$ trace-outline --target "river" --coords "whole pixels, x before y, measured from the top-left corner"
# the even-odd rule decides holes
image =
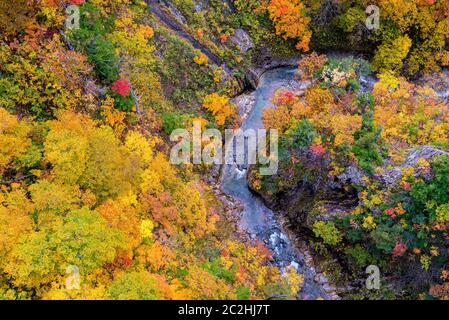
[[[307,253],[301,252],[297,249],[282,228],[273,211],[266,207],[262,200],[250,191],[247,181],[247,170],[246,166],[226,165],[223,170],[222,179],[222,190],[243,204],[244,209],[240,221],[240,227],[250,234],[252,239],[257,239],[265,243],[272,253],[274,263],[282,270],[288,266],[293,266],[300,273],[304,275],[304,284],[297,297],[301,299],[315,299],[319,297],[327,299],[331,296],[325,291],[327,280],[319,282],[314,280],[316,273],[314,266],[306,266]],[[262,115],[264,109],[272,107],[272,97],[276,90],[282,87],[292,87],[299,83],[293,79],[297,68],[285,67],[270,70],[264,73],[255,92],[256,101],[252,110],[242,125],[242,130],[263,128]]]

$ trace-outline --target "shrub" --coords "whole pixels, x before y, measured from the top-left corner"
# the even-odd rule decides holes
[[[94,70],[97,76],[101,79],[107,83],[111,83],[117,79],[119,72],[118,66],[120,61],[115,53],[115,47],[112,42],[102,37],[99,37],[91,42],[86,48],[86,53],[89,59],[89,62],[94,64]]]
[[[114,17],[105,18],[101,15],[100,10],[92,4],[86,3],[81,8],[81,22],[80,29],[72,31],[71,39],[76,49],[83,50],[88,57],[89,63],[93,64],[95,73],[102,81],[109,84],[113,82],[118,78],[119,70],[119,59],[116,53],[115,47],[111,41],[107,39],[107,35],[114,25]]]
[[[361,246],[361,245],[358,244],[353,247],[345,249],[345,254],[349,256],[354,259],[354,261],[357,267],[360,268],[367,266],[370,262],[372,258],[368,251]]]
[[[131,87],[129,82],[128,81],[123,79],[119,79],[113,83],[111,87],[112,91],[113,91],[118,94],[125,97],[129,95],[131,91]]]
[[[352,148],[352,151],[356,156],[359,166],[370,174],[373,174],[373,164],[378,165],[382,164],[383,157],[386,155],[386,147],[383,143],[381,137],[382,130],[374,125],[374,115],[373,111],[374,107],[374,99],[372,95],[361,95],[358,102],[360,107],[363,111],[362,128],[354,134],[355,142]]]
[[[286,149],[297,149],[304,150],[308,149],[313,142],[317,135],[316,129],[312,123],[308,119],[304,119],[300,121],[294,121],[290,127],[281,138],[281,146]]]
[[[162,128],[165,133],[169,135],[176,129],[185,128],[187,121],[193,117],[192,115],[173,112],[167,112],[162,115],[163,122],[162,127]]]
[[[237,300],[249,300],[251,296],[251,291],[249,288],[241,286],[239,286],[238,288],[237,286],[236,292]]]
[[[340,15],[337,19],[337,25],[343,30],[348,33],[352,32],[354,28],[358,23],[365,22],[366,16],[365,11],[358,7],[350,7],[344,14]]]

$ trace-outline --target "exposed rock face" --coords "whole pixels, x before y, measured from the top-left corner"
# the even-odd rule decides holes
[[[187,23],[187,19],[184,16],[177,8],[177,7],[170,2],[167,1],[166,4],[173,16],[178,22],[182,24],[186,24]]]
[[[248,69],[246,76],[246,79],[249,85],[254,89],[258,87],[261,76],[268,70],[283,67],[296,67],[300,59],[299,57],[295,57],[284,59],[275,59],[267,57],[255,62],[254,61],[254,66]]]
[[[336,218],[343,217],[357,204],[354,197],[350,198],[347,199],[341,198],[337,200],[323,200],[316,202],[313,206],[311,211],[307,214],[303,225],[309,229],[312,229],[315,222],[318,221],[326,221],[326,222],[334,220]]]
[[[365,183],[362,178],[364,174],[357,166],[353,165],[350,166],[345,169],[345,172],[344,172],[338,176],[338,181],[343,181],[347,183],[365,186]]]
[[[334,217],[343,215],[357,205],[357,193],[355,189],[347,179],[342,180],[322,181],[313,182],[309,181],[297,181],[292,188],[284,189],[277,193],[273,193],[269,190],[254,190],[254,183],[256,170],[252,167],[248,175],[248,179],[249,185],[256,193],[260,194],[269,207],[283,214],[288,221],[292,231],[299,235],[304,233],[304,229],[311,229],[315,221],[320,220],[328,221]]]
[[[249,51],[254,48],[254,44],[251,38],[248,33],[244,30],[239,28],[235,30],[235,34],[234,35],[230,37],[230,40],[237,45],[242,53],[245,53]]]
[[[420,159],[430,160],[436,156],[445,155],[449,155],[449,153],[441,150],[435,147],[429,146],[421,146],[411,151],[405,161],[401,165],[394,168],[390,170],[386,170],[379,178],[386,184],[391,185],[395,185],[400,177],[402,173],[402,169],[407,167],[411,167],[416,165]]]
[[[185,20],[185,18],[177,8],[172,4],[164,2],[160,2],[159,0],[145,0],[151,8],[152,12],[165,25],[179,36],[189,42],[195,49],[199,50],[208,57],[209,61],[214,64],[223,68],[225,75],[227,76],[231,75],[231,69],[224,63],[220,57],[213,53],[210,49],[206,47],[202,44],[188,32],[187,32],[185,28],[185,24],[179,21]],[[170,12],[171,13],[167,13],[167,7]]]

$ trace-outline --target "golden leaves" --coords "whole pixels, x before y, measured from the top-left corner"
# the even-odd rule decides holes
[[[20,121],[14,116],[10,114],[4,109],[0,107],[0,175],[10,162],[26,152],[26,149],[31,145],[31,141],[28,137],[30,130],[29,125],[24,121]]]
[[[268,12],[274,24],[277,34],[282,36],[286,39],[291,38],[299,41],[296,46],[297,50],[305,51],[309,51],[309,44],[312,34],[313,33],[309,30],[310,18],[304,15],[305,5],[299,0],[272,0],[268,6]]]

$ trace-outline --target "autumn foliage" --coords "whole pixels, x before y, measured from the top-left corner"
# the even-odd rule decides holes
[[[227,120],[235,116],[236,114],[235,106],[230,102],[228,97],[215,93],[205,96],[203,103],[203,107],[207,110],[211,112],[214,117],[216,123],[220,126],[224,125]]]
[[[298,41],[296,47],[298,50],[307,51],[309,50],[309,44],[312,34],[309,29],[310,17],[304,15],[305,6],[301,0],[271,0],[268,6],[268,12],[274,24],[277,34],[282,36],[286,39],[291,39]]]
[[[194,13],[192,1],[173,1],[188,21],[183,27],[195,40],[194,45],[156,19],[145,1],[117,0],[0,0],[0,299],[240,299],[295,298],[305,279],[293,266],[278,267],[265,244],[242,235],[216,190],[204,178],[207,167],[173,166],[167,156],[170,145],[167,138],[173,129],[187,127],[199,119],[203,129],[213,127],[222,130],[240,125],[237,107],[231,99],[248,86],[244,72],[266,52],[278,57],[313,50],[351,49],[372,55],[371,63],[354,57],[337,58],[313,52],[299,61],[297,79],[303,82],[301,88],[290,86],[276,91],[262,117],[264,127],[279,129],[279,174],[267,177],[255,176],[252,189],[269,195],[288,194],[304,185],[312,199],[319,198],[325,185],[333,185],[339,208],[337,217],[312,223],[311,245],[317,254],[334,253],[355,275],[369,265],[380,265],[394,278],[410,268],[428,281],[419,291],[438,299],[449,299],[448,241],[449,215],[449,160],[445,152],[449,146],[449,106],[432,87],[421,85],[411,77],[434,72],[449,65],[449,0],[375,0],[369,3],[380,7],[380,29],[368,31],[365,25],[365,1],[265,0],[232,0],[234,10],[229,10],[225,1],[210,1],[200,13]],[[67,5],[79,5],[81,28],[67,30],[65,24]],[[408,153],[419,148],[431,148],[441,155],[406,162]],[[318,217],[334,203],[321,202],[313,210],[305,209]],[[248,52],[234,39],[246,32],[251,39]],[[297,202],[294,210],[303,210],[304,205]],[[341,201],[341,192],[351,197]],[[198,51],[197,42],[207,50]],[[72,288],[68,280],[79,284]]]
[[[291,282],[274,266],[262,245],[234,238],[232,228],[228,223],[220,223],[226,216],[222,206],[209,186],[199,179],[191,168],[173,167],[166,156],[167,145],[161,137],[161,110],[174,110],[162,90],[153,29],[144,2],[92,0],[88,1],[0,1],[0,176],[0,299],[7,299],[240,299],[264,298],[274,293],[267,288],[275,287],[284,293],[293,282],[296,292],[300,285],[297,273],[290,273]],[[204,99],[205,113],[210,113],[219,126],[235,120],[236,111],[226,95],[212,94]],[[64,9],[67,4],[81,5],[82,22],[80,30],[63,30]],[[199,55],[196,63],[207,68],[207,57]],[[221,251],[232,250],[231,256],[223,257]],[[67,286],[69,280],[80,285],[73,288]],[[80,279],[73,278],[78,270]]]
[[[129,95],[131,90],[129,82],[123,79],[119,79],[113,83],[111,87],[112,91],[113,91],[122,96],[125,97]]]
[[[321,201],[311,200],[312,208],[307,218],[314,222],[311,228],[322,244],[348,259],[348,266],[356,272],[374,261],[385,264],[386,272],[399,276],[403,271],[442,274],[439,280],[416,280],[421,285],[431,286],[430,293],[437,298],[447,298],[447,274],[446,261],[447,231],[449,218],[447,184],[449,161],[446,152],[449,140],[448,105],[431,87],[417,84],[398,75],[399,69],[386,68],[374,79],[371,75],[370,67],[362,60],[351,58],[332,58],[312,54],[300,61],[298,71],[303,82],[308,85],[304,92],[298,90],[295,94],[285,89],[279,90],[272,99],[273,107],[264,109],[263,120],[266,127],[279,129],[281,133],[280,141],[281,155],[280,168],[277,175],[268,177],[253,176],[252,186],[267,197],[292,192],[302,184],[337,192],[333,185],[337,181],[343,182],[346,200],[355,202],[351,205],[345,205],[340,217],[340,205],[332,204],[335,199],[326,197]],[[413,159],[412,153],[430,149],[436,156],[424,154]],[[336,206],[335,217],[326,216],[327,206]],[[371,79],[372,86],[362,86],[361,79]],[[401,51],[398,43],[388,50]],[[357,181],[351,170],[358,172],[361,178]],[[399,59],[391,64],[400,67]],[[345,180],[349,174],[355,181]],[[413,296],[417,293],[410,290],[407,294]],[[391,59],[395,60],[394,55],[387,55]],[[396,295],[402,294],[392,290]]]

